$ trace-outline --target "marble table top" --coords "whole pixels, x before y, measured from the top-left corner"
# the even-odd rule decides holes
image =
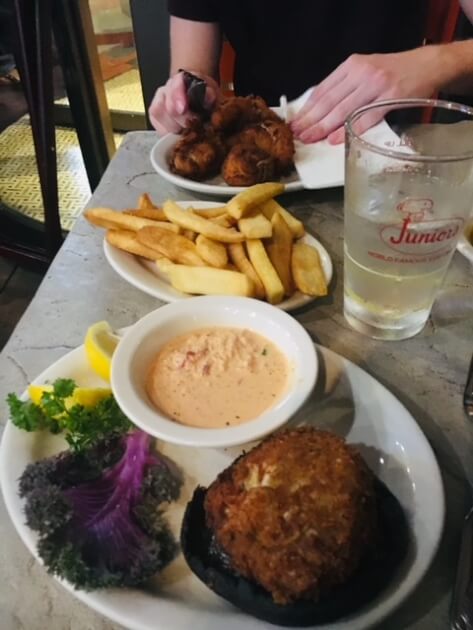
[[[415,629],[438,630],[446,628],[462,518],[469,501],[469,483],[473,482],[473,428],[462,412],[462,392],[473,348],[473,268],[459,253],[455,254],[442,290],[425,330],[415,338],[401,342],[383,342],[371,340],[354,332],[345,321],[342,313],[343,285],[343,236],[342,189],[318,190],[286,195],[284,202],[325,245],[332,257],[335,269],[330,295],[295,315],[315,340],[355,362],[389,388],[414,416],[434,449],[442,471],[446,491],[447,515],[444,537],[432,566],[416,591],[393,615],[382,623],[383,630]],[[130,286],[115,273],[105,261],[102,248],[103,231],[94,229],[81,217],[50,267],[38,291],[0,356],[0,425],[7,421],[6,394],[11,391],[20,393],[35,376],[61,356],[82,343],[85,330],[91,323],[106,319],[116,328],[128,325],[159,305],[159,301]],[[0,498],[0,627],[4,630],[84,629],[105,630],[118,627],[85,606],[56,583],[30,555],[17,535]],[[156,138],[153,132],[135,132],[127,135],[90,201],[89,206],[134,207],[139,193],[149,192],[157,203],[169,197],[183,200],[204,198],[168,184],[153,171],[149,161],[149,152]]]

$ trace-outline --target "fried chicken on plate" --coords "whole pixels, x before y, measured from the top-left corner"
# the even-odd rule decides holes
[[[254,184],[272,180],[275,175],[275,161],[269,154],[263,151],[256,146],[241,144],[236,144],[227,155],[224,161],[222,169],[222,175],[226,183],[233,186],[250,186]]]
[[[201,180],[209,178],[221,172],[226,183],[232,186],[247,186],[277,178],[290,172],[293,167],[294,147],[292,133],[288,125],[259,97],[231,97],[221,101],[212,112],[209,123],[194,121],[174,147],[170,160],[170,167],[173,172],[190,179]]]
[[[261,123],[247,127],[238,135],[238,141],[243,144],[248,145],[252,145],[271,156],[275,161],[275,169],[278,175],[287,174],[293,168],[294,144],[291,130],[282,120],[267,120]]]
[[[211,123],[214,129],[218,131],[229,133],[240,130],[247,125],[270,120],[281,121],[278,115],[266,105],[265,101],[260,97],[231,97],[221,101],[211,115]]]
[[[173,172],[190,179],[197,180],[202,180],[216,175],[220,170],[225,154],[225,148],[219,135],[209,126],[205,126],[195,121],[190,128],[185,129],[182,136],[176,144],[173,150],[170,162],[170,167]]]

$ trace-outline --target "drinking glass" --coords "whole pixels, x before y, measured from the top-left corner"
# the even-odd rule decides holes
[[[418,333],[427,321],[436,294],[442,283],[464,224],[473,208],[473,109],[460,104],[430,99],[406,99],[397,101],[384,101],[363,107],[353,112],[346,123],[345,215],[344,254],[344,316],[353,328],[374,338],[389,340],[405,339]],[[358,132],[378,120],[382,121],[364,133]]]

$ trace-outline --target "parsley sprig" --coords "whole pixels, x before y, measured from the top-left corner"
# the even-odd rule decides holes
[[[97,443],[105,438],[126,433],[132,425],[128,418],[124,415],[112,395],[99,401],[94,407],[88,407],[78,404],[68,407],[65,400],[74,394],[76,383],[71,379],[57,379],[53,384],[52,391],[43,393],[40,405],[34,403],[30,400],[22,402],[15,393],[10,393],[7,397],[11,419],[14,425],[29,432],[43,430],[47,430],[54,434],[63,433],[65,438],[72,450],[79,452]]]

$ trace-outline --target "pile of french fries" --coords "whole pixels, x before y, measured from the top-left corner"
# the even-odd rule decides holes
[[[147,194],[141,195],[137,209],[118,211],[107,208],[88,209],[84,215],[94,225],[107,229],[106,238],[110,244],[129,253],[155,262],[159,270],[174,288],[187,294],[234,295],[265,299],[272,304],[278,304],[298,290],[304,294],[317,297],[327,295],[327,285],[317,249],[300,241],[305,233],[304,225],[273,199],[285,189],[281,183],[266,183],[253,186],[235,196],[226,205],[201,209],[184,209],[170,199],[160,207],[155,206]]]

